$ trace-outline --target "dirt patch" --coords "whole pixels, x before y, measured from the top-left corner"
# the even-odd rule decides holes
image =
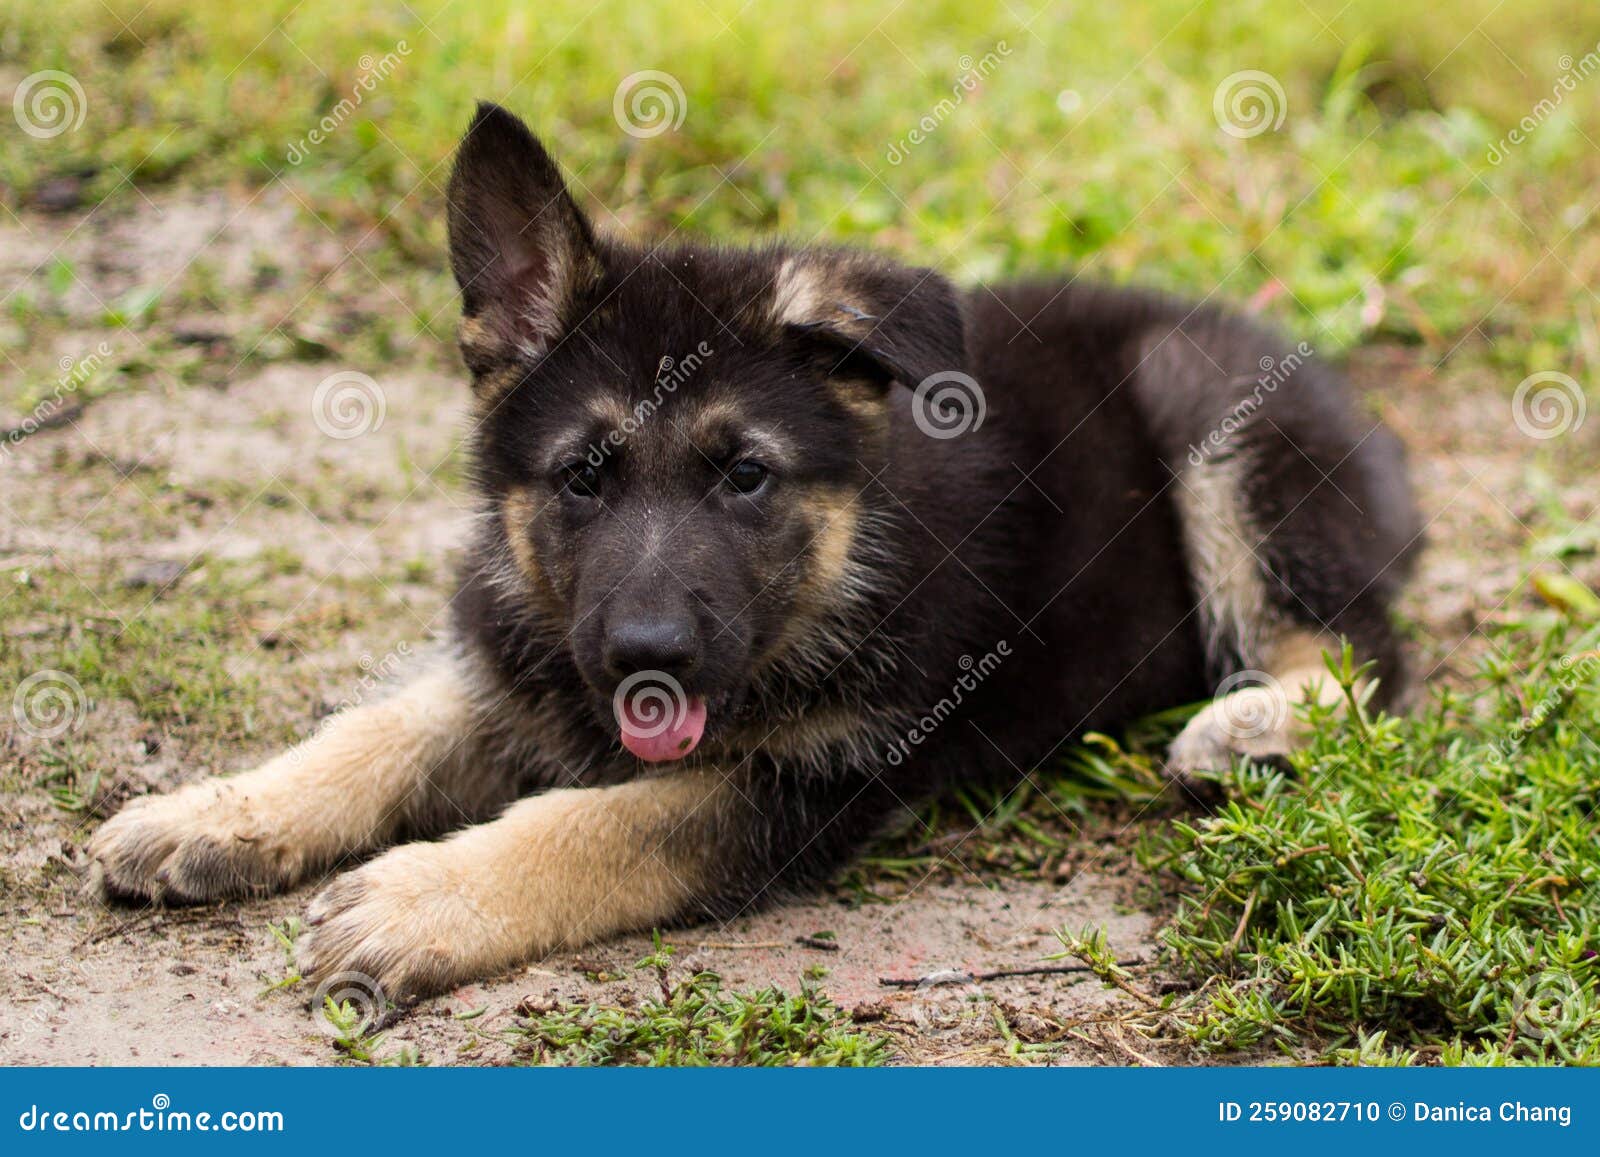
[[[304,987],[270,991],[286,970],[285,955],[265,927],[297,914],[305,894],[183,913],[103,913],[91,901],[51,912],[27,908],[12,947],[18,969],[0,1015],[6,1064],[321,1064],[337,1059],[325,1021],[309,1014]],[[993,1021],[968,999],[969,985],[947,984],[885,989],[879,978],[913,979],[956,970],[980,972],[1027,965],[1058,946],[1049,931],[1060,924],[1106,923],[1117,949],[1132,954],[1148,949],[1153,917],[1123,909],[1112,890],[1088,878],[1065,889],[1038,884],[931,885],[900,904],[848,908],[824,898],[793,904],[718,928],[689,929],[673,935],[682,969],[716,971],[729,989],[797,988],[808,971],[836,1003],[900,1037],[904,1058],[932,1063],[993,1061],[1002,1055]],[[651,992],[654,982],[633,967],[652,948],[647,937],[632,937],[532,964],[511,976],[470,986],[422,1005],[387,1030],[379,1057],[410,1048],[429,1063],[509,1064],[517,1054],[510,1034],[519,1005],[563,1002],[631,1005]],[[985,996],[1004,1003],[1021,1025],[1089,1018],[1115,1001],[1092,977],[1039,977],[986,983]],[[1088,1063],[1103,1059],[1099,1049],[1069,1041],[1058,1061]],[[832,932],[836,952],[800,944],[819,931]]]
[[[1493,348],[1487,340],[1469,336],[1442,363],[1397,346],[1360,350],[1352,359],[1351,374],[1373,408],[1403,438],[1426,531],[1417,574],[1403,602],[1402,613],[1412,629],[1417,674],[1430,682],[1455,679],[1474,668],[1486,654],[1500,652],[1486,632],[1492,627],[1524,618],[1541,604],[1528,583],[1533,573],[1567,574],[1593,586],[1600,578],[1597,531],[1592,521],[1598,504],[1591,481],[1600,450],[1600,429],[1581,420],[1568,432],[1549,438],[1533,436],[1519,425],[1514,397],[1522,372],[1494,369],[1483,356]]]
[[[128,199],[76,223],[36,216],[0,225],[0,279],[31,302],[39,339],[0,399],[8,429],[43,411],[48,422],[6,447],[0,514],[0,607],[10,675],[53,668],[65,642],[101,646],[105,661],[71,731],[48,740],[13,732],[0,748],[0,880],[8,893],[9,967],[0,978],[0,1061],[16,1064],[304,1064],[338,1059],[301,986],[278,987],[290,965],[269,927],[298,915],[309,893],[190,911],[108,910],[80,891],[81,841],[98,816],[128,795],[254,764],[381,669],[373,656],[422,650],[439,629],[449,569],[441,564],[471,516],[457,472],[464,393],[450,353],[448,296],[437,279],[387,269],[354,238],[336,238],[270,189],[249,198],[218,193]],[[1006,1026],[960,1002],[961,986],[885,987],[880,980],[1034,967],[1059,948],[1053,929],[1104,926],[1119,957],[1153,961],[1159,927],[1126,849],[1110,842],[1061,878],[1022,880],[968,873],[900,885],[886,901],[841,892],[669,937],[690,966],[715,969],[730,989],[814,981],[840,1004],[897,1037],[900,1059],[928,1064],[1004,1062],[1012,1038],[1053,1040],[1055,1063],[1138,1063],[1180,1059],[1133,1048],[1108,1027],[1117,996],[1084,976],[1021,976],[983,985]],[[1556,508],[1576,523],[1591,513],[1590,496],[1552,482],[1541,507],[1525,498],[1530,446],[1512,426],[1505,383],[1478,369],[1431,371],[1412,351],[1370,350],[1355,359],[1355,376],[1410,445],[1431,543],[1407,606],[1424,672],[1447,679],[1485,651],[1480,625],[1525,604],[1523,546]],[[518,1055],[508,1033],[522,1001],[628,1003],[653,983],[633,971],[650,942],[639,936],[544,961],[420,1006],[389,1028],[381,1052],[412,1048],[428,1063],[506,1064]],[[133,645],[147,621],[201,658],[154,672]],[[52,402],[64,358],[78,362],[103,339],[113,351],[92,382]],[[353,410],[330,410],[318,390],[340,374]],[[142,680],[171,683],[154,702],[137,702]],[[799,941],[828,931],[836,952]],[[1568,561],[1592,573],[1592,552]]]

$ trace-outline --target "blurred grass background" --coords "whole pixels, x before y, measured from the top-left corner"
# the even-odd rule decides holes
[[[287,183],[313,212],[381,237],[401,260],[441,268],[443,185],[449,153],[477,98],[496,99],[532,120],[603,221],[631,232],[744,236],[768,230],[887,247],[971,280],[1078,265],[1100,274],[1260,303],[1326,350],[1378,337],[1425,344],[1441,357],[1478,326],[1512,379],[1556,362],[1587,378],[1599,353],[1594,294],[1600,245],[1593,223],[1600,173],[1600,74],[1585,79],[1497,166],[1489,150],[1600,42],[1600,10],[1586,0],[1459,0],[1439,5],[1163,1],[1111,6],[968,0],[890,5],[693,0],[680,4],[357,0],[336,6],[272,0],[243,5],[155,0],[9,0],[0,14],[0,65],[9,88],[36,69],[61,69],[82,84],[89,112],[81,129],[45,140],[7,131],[0,143],[4,202],[16,210],[64,177],[83,180],[90,201],[165,182]],[[645,68],[670,73],[686,94],[682,126],[646,140],[620,132],[611,107],[620,81]],[[1287,99],[1282,128],[1239,140],[1220,131],[1212,100],[1221,81],[1246,68],[1272,74]],[[952,92],[967,66],[1003,44],[1006,53],[927,139],[891,164],[890,149]],[[407,50],[349,118],[293,165],[288,152],[403,40]]]

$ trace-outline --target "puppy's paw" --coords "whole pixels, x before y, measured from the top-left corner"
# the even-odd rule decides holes
[[[144,899],[173,904],[196,903],[218,898],[260,895],[283,889],[299,878],[304,866],[301,851],[280,831],[261,821],[228,781],[205,781],[166,795],[134,799],[96,831],[89,843],[90,885],[108,899]]]
[[[1259,760],[1284,757],[1292,749],[1291,708],[1281,687],[1251,684],[1217,698],[1193,717],[1170,745],[1166,765],[1167,775],[1180,783],[1193,783],[1197,775],[1228,771],[1240,755]]]
[[[345,973],[369,978],[387,1001],[402,1005],[500,969],[516,957],[506,920],[475,897],[472,875],[451,859],[452,842],[403,845],[335,880],[315,896],[307,911],[308,930],[297,943],[297,959],[302,975],[316,983]]]

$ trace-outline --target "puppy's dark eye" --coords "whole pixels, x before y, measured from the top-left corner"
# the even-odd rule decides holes
[[[758,492],[765,484],[769,476],[768,470],[759,463],[749,459],[743,459],[733,464],[726,472],[726,482],[729,488],[738,493],[749,495]]]
[[[592,465],[586,462],[578,462],[563,466],[558,474],[558,484],[563,491],[574,496],[589,498],[598,496],[600,481],[599,471]]]

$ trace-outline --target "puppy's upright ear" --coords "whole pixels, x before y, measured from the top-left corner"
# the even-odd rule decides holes
[[[478,376],[507,361],[538,356],[548,350],[572,322],[572,302],[600,276],[592,228],[569,195],[557,166],[521,120],[495,104],[482,102],[460,146],[447,191],[449,243],[452,267],[464,301],[459,343],[469,368]]]
[[[773,283],[772,319],[787,332],[837,348],[843,363],[855,367],[866,361],[886,381],[897,381],[914,388],[933,373],[962,370],[966,364],[964,319],[957,293],[952,284],[932,269],[907,267],[865,254],[838,250],[807,250],[785,255]]]

